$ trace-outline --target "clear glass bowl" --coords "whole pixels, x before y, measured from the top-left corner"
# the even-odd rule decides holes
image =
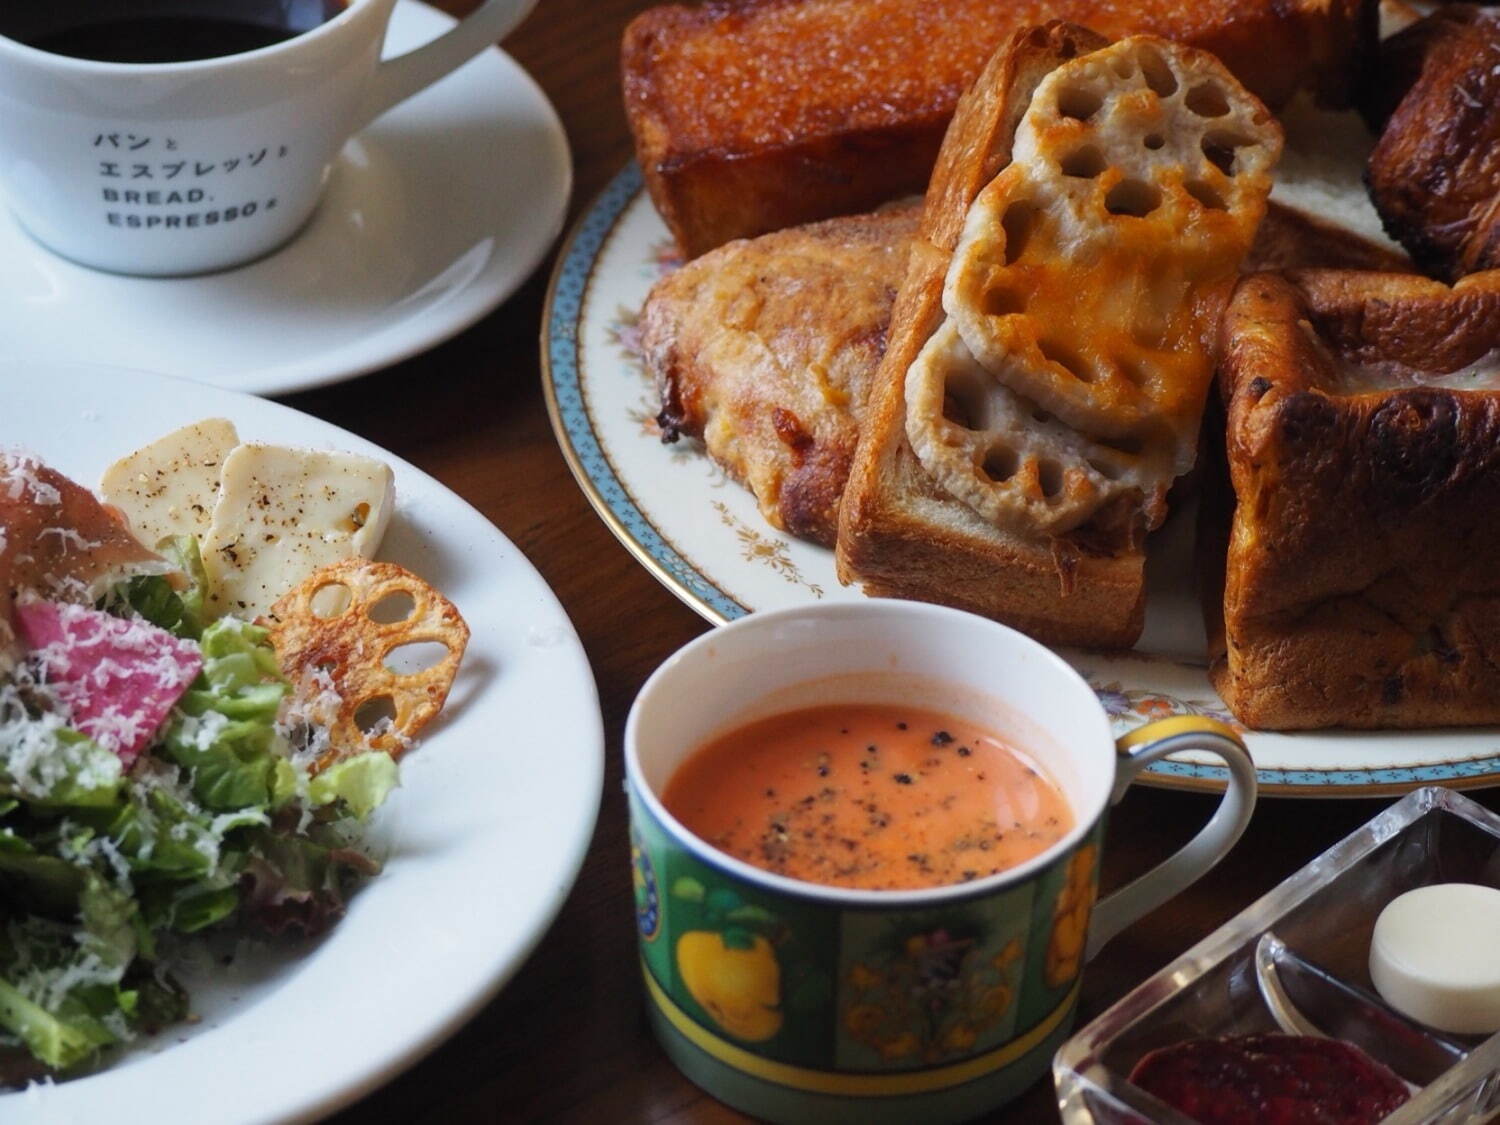
[[[1126,1080],[1146,1052],[1186,1039],[1293,1030],[1298,1019],[1357,1044],[1420,1091],[1384,1120],[1384,1125],[1482,1122],[1500,1110],[1500,1033],[1489,1038],[1442,1036],[1414,1024],[1385,1006],[1376,996],[1367,970],[1370,939],[1379,911],[1398,894],[1432,883],[1465,882],[1500,887],[1500,817],[1457,793],[1432,786],[1411,793],[1306,866],[1114,1005],[1065,1043],[1054,1058],[1054,1076],[1064,1125],[1192,1125],[1192,1121]]]

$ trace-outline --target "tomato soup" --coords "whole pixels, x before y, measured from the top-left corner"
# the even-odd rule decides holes
[[[956,717],[913,707],[879,704],[836,704],[787,712],[742,726],[693,752],[671,777],[661,797],[666,808],[693,833],[728,854],[770,872],[818,884],[861,889],[910,889],[961,883],[1005,871],[1048,849],[1073,827],[1073,814],[1057,785],[1033,761],[993,733]]]

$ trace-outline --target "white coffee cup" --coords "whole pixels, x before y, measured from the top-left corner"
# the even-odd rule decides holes
[[[37,241],[69,259],[100,269],[138,275],[183,275],[222,269],[260,257],[288,241],[312,215],[338,152],[349,138],[382,113],[456,69],[519,23],[536,0],[489,0],[447,34],[407,54],[382,63],[380,53],[396,0],[350,0],[347,9],[319,26],[270,47],[198,61],[144,64],[91,61],[42,51],[0,35],[0,190],[19,222]]]

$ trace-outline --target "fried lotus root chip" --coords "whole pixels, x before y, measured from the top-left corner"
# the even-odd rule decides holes
[[[1282,136],[1273,118],[1210,55],[1162,40],[1136,36],[1061,64],[1039,84],[1017,127],[1011,161],[975,199],[947,273],[942,304],[962,346],[931,349],[907,373],[907,433],[920,462],[947,490],[996,525],[1056,535],[1081,524],[1114,498],[1139,489],[1154,524],[1171,478],[1190,467],[1214,360],[1207,347],[1222,302],[1263,215]]]
[[[399,565],[354,557],[322,567],[274,604],[266,623],[285,676],[294,684],[316,682],[325,673],[339,702],[332,715],[318,715],[330,726],[330,749],[316,762],[315,772],[354,754],[376,749],[400,758],[418,733],[442,710],[471,633],[455,606],[425,582]],[[394,672],[385,662],[394,649],[420,642],[436,642],[447,649],[442,659],[418,672]],[[372,611],[392,595],[410,597],[413,606],[405,619],[388,623],[377,621]],[[356,718],[363,707],[387,700],[393,713],[389,723],[379,723],[367,733]]]
[[[1016,134],[1012,163],[980,196],[972,210],[945,290],[944,305],[973,354],[1007,384],[1084,433],[1103,438],[1140,437],[1152,418],[1197,412],[1213,365],[1198,342],[1219,312],[1202,301],[1208,291],[1231,283],[1260,223],[1281,143],[1281,132],[1267,111],[1210,56],[1172,43],[1137,36],[1064,64],[1042,81]]]
[[[907,384],[908,418],[942,418],[941,424],[909,426],[908,436],[914,452],[939,484],[995,526],[1058,535],[1077,527],[1110,501],[1134,493],[1147,498],[1146,511],[1154,525],[1158,515],[1150,500],[1173,475],[1172,451],[1158,443],[1123,448],[1082,435],[999,381],[969,352],[951,319],[933,334],[910,369]]]

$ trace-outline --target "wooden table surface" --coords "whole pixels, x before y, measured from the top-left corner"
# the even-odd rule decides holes
[[[471,330],[428,354],[352,383],[286,399],[291,405],[349,428],[420,466],[475,505],[524,551],[565,604],[592,661],[603,709],[608,763],[597,830],[577,884],[539,948],[510,983],[474,1020],[424,1061],[333,1119],[343,1125],[371,1121],[454,1123],[516,1121],[697,1123],[744,1120],[681,1078],[656,1045],[645,1022],[636,949],[620,754],[623,721],[637,689],[662,659],[709,627],[634,561],[592,511],[576,486],[551,434],[541,391],[537,340],[550,259],[508,303]],[[1373,814],[1387,802],[1266,800],[1236,851],[1196,887],[1124,932],[1089,966],[1082,991],[1081,1024]],[[617,55],[621,31],[643,0],[543,0],[505,46],[541,84],[561,114],[571,142],[576,178],[570,223],[632,154],[620,104]],[[1111,817],[1103,879],[1106,891],[1160,860],[1183,843],[1210,813],[1210,798],[1136,788]],[[991,1120],[1036,1123],[1058,1120],[1051,1083],[1043,1080]],[[456,14],[473,6],[472,0],[442,0]],[[534,768],[548,768],[543,748]]]

